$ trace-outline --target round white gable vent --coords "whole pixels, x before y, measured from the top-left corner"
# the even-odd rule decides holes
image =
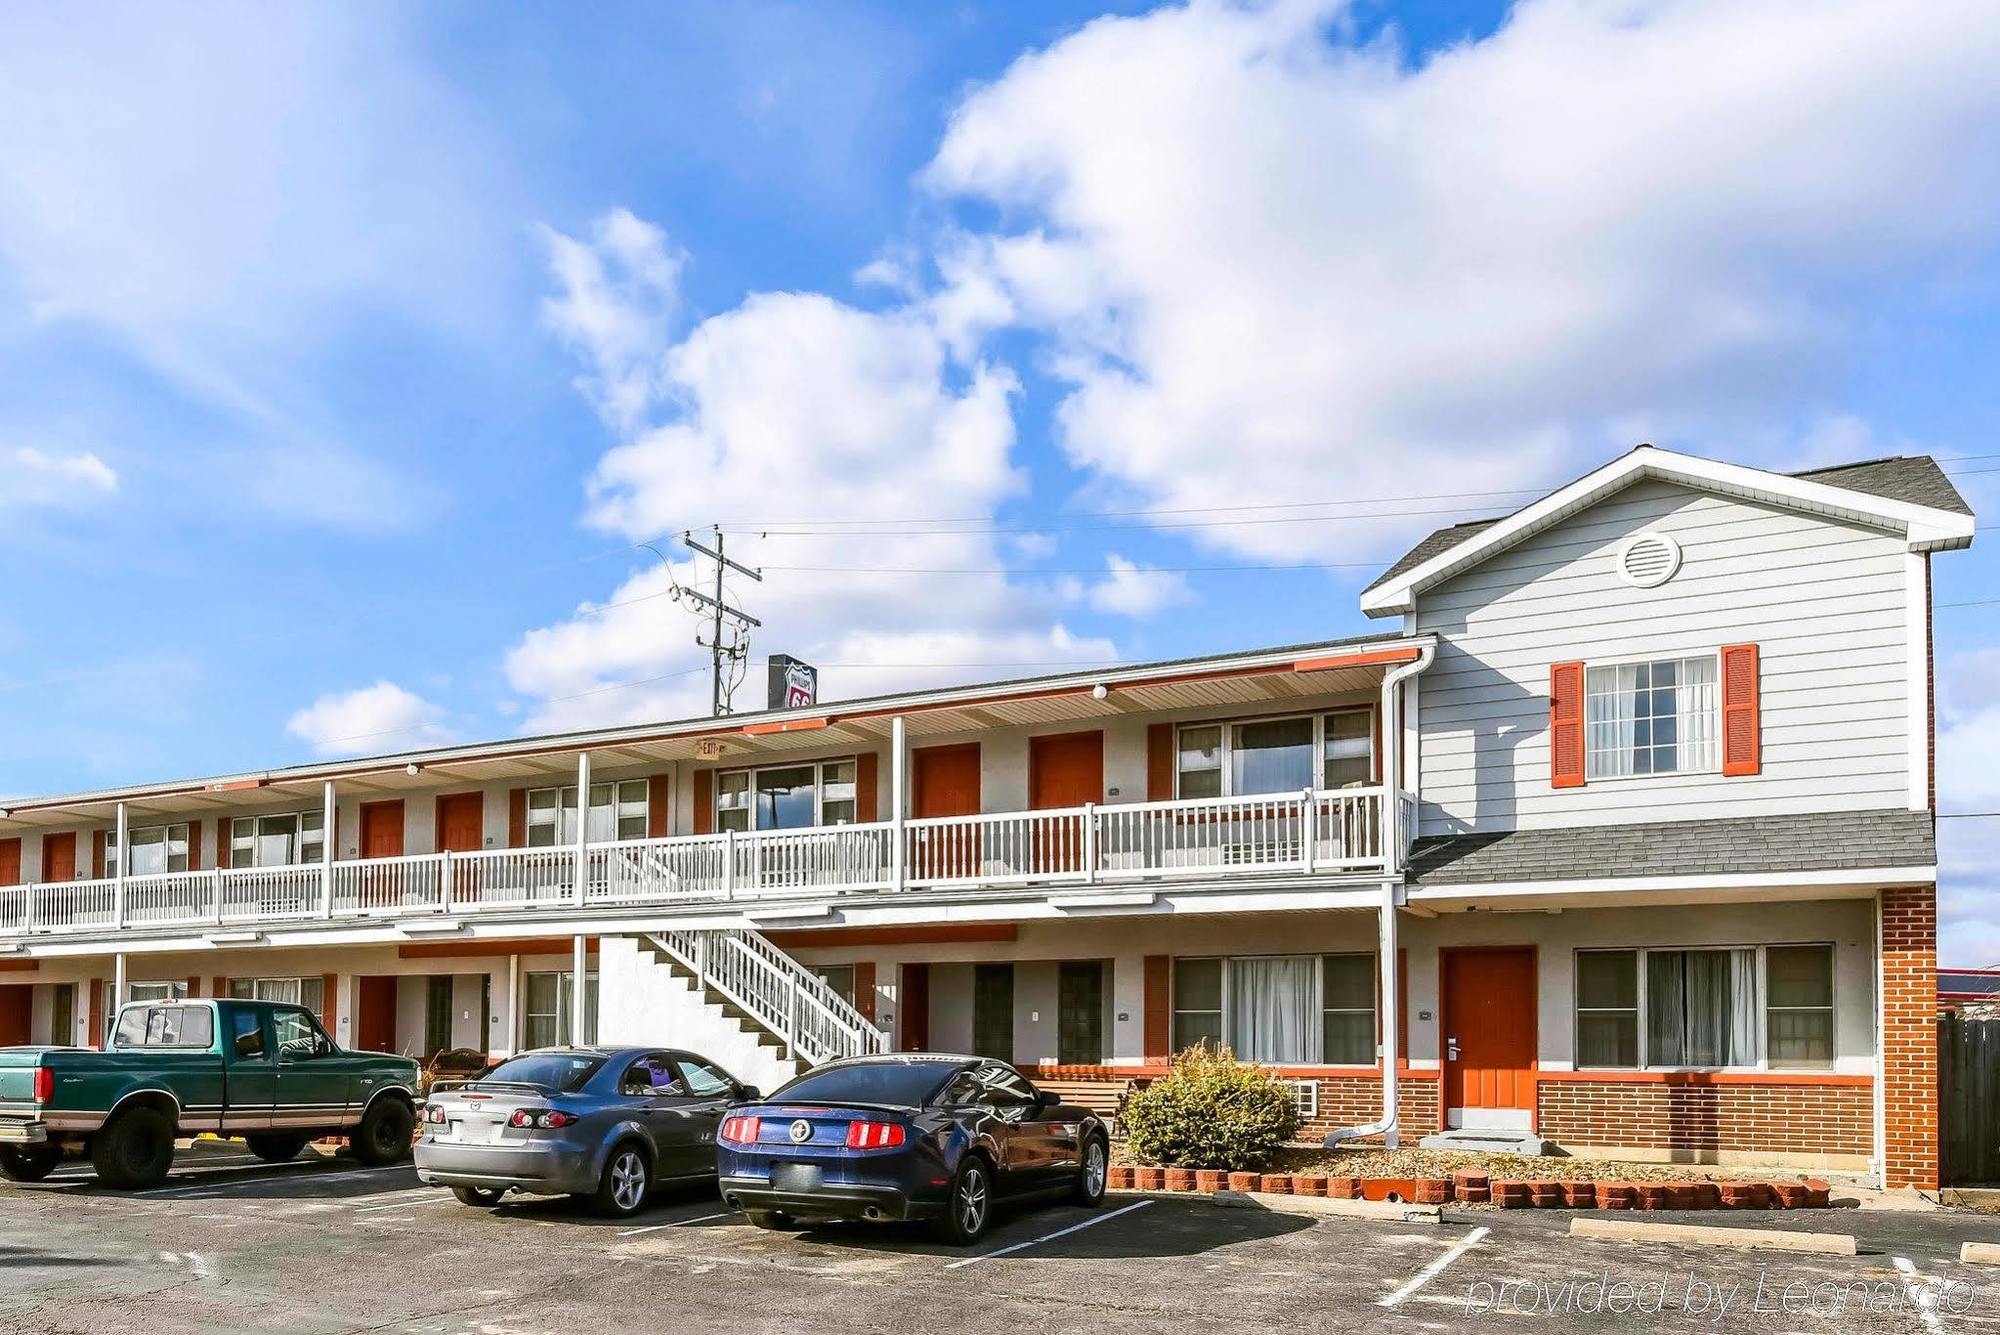
[[[1682,562],[1682,551],[1675,539],[1659,533],[1643,532],[1628,538],[1620,548],[1617,559],[1619,573],[1631,585],[1641,588],[1653,588],[1664,584],[1676,574]]]

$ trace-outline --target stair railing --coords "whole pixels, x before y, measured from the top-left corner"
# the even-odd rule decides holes
[[[700,985],[712,988],[785,1044],[789,1054],[811,1066],[838,1058],[887,1052],[888,1036],[833,990],[818,975],[751,928],[701,930],[666,930],[649,934],[654,945],[694,975]]]

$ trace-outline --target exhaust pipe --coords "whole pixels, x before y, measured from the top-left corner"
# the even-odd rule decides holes
[[[725,1203],[733,1209],[740,1209],[740,1198],[734,1194],[729,1194],[724,1197]]]
[[[863,1215],[866,1220],[873,1222],[880,1222],[884,1217],[882,1210],[876,1206],[871,1205],[864,1208]]]

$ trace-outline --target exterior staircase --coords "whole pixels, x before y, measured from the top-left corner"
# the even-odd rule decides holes
[[[717,1061],[738,1078],[768,1091],[815,1064],[841,1057],[888,1051],[888,1037],[808,969],[753,929],[676,930],[603,940],[600,949],[599,1041],[657,1044],[699,1052]]]

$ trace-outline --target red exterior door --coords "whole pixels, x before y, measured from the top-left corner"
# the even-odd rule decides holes
[[[1459,1115],[1456,1125],[1531,1129],[1534,1110],[1537,1012],[1535,951],[1530,947],[1495,949],[1455,949],[1442,952],[1445,1054],[1443,1077],[1447,1115]]]
[[[361,976],[358,980],[358,1010],[355,1029],[357,1046],[363,1051],[392,1052],[396,1050],[395,1036],[397,981],[396,976]]]
[[[57,882],[75,880],[77,874],[76,851],[76,836],[74,832],[44,835],[42,843],[42,866],[38,879],[42,882]]]
[[[0,1048],[29,1045],[31,1040],[33,987],[24,985],[0,986]]]
[[[404,803],[400,800],[362,803],[360,807],[360,856],[366,859],[402,857],[404,850]]]
[[[981,801],[980,750],[978,742],[916,749],[912,753],[912,815],[918,819],[978,815]],[[918,880],[971,875],[980,864],[980,836],[976,823],[914,831],[909,861],[910,875]]]
[[[0,885],[21,885],[21,840],[17,837],[0,839]]]
[[[437,800],[436,821],[437,851],[467,852],[478,851],[483,847],[483,795],[477,791],[440,796]]]
[[[1029,763],[1029,805],[1031,810],[1069,809],[1102,802],[1104,787],[1103,733],[1099,731],[1031,737]],[[1051,873],[1077,870],[1083,865],[1084,817],[1076,816],[1035,822],[1034,873]]]
[[[898,1023],[898,1049],[904,1051],[927,1051],[929,1046],[928,1024],[929,1012],[929,965],[925,963],[902,963],[899,968]]]

